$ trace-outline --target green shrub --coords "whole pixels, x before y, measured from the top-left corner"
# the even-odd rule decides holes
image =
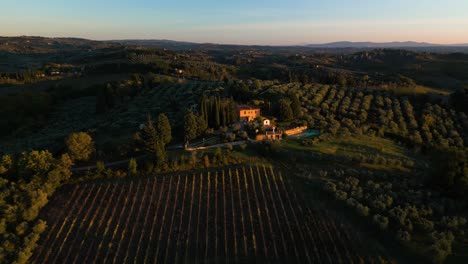
[[[444,216],[441,221],[441,225],[442,224],[446,227],[452,230],[456,230],[465,225],[466,225],[467,221],[466,218],[458,216],[454,216],[450,217],[448,216]]]
[[[357,212],[362,216],[368,216],[369,214],[369,207],[362,205],[364,204],[358,203],[356,207]]]
[[[389,222],[388,218],[379,214],[375,214],[373,218],[374,223],[382,230],[383,230],[387,229]]]
[[[344,201],[346,200],[348,196],[346,192],[339,190],[338,189],[335,193],[335,197],[337,200]]]
[[[134,176],[138,174],[137,163],[135,159],[133,158],[131,159],[130,160],[128,166],[128,175],[130,176]]]
[[[407,242],[411,241],[411,235],[408,231],[402,230],[401,229],[399,230],[398,231],[396,235],[397,240],[398,240],[402,242]]]
[[[88,160],[90,156],[94,151],[94,143],[91,136],[84,132],[80,132],[76,133],[73,133],[68,136],[65,143],[67,147],[68,152],[73,160],[84,161]]]
[[[429,255],[434,263],[443,263],[447,257],[451,254],[452,254],[452,246],[454,239],[454,235],[450,232],[433,232],[431,235],[433,244],[429,247]]]
[[[13,160],[11,156],[12,155],[6,154],[4,155],[3,155],[1,160],[0,163],[0,175],[2,174],[6,174],[13,166]]]
[[[358,205],[358,201],[353,198],[348,198],[346,201],[347,205],[353,208],[357,206]]]
[[[23,221],[23,222],[17,225],[16,228],[16,233],[18,236],[22,236],[23,235],[27,232],[28,228],[28,222]]]
[[[417,229],[421,231],[430,232],[434,230],[434,223],[431,221],[425,218],[421,217],[422,218],[418,218],[415,222],[415,225]]]
[[[399,206],[396,207],[392,208],[389,212],[389,216],[394,220],[401,225],[404,225],[408,213]]]
[[[324,185],[324,190],[326,190],[326,191],[334,193],[336,190],[336,186],[333,182],[327,181]]]

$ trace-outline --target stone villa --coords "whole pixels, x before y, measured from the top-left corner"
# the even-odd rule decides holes
[[[253,121],[254,120],[258,117],[260,116],[260,109],[258,108],[253,108],[246,106],[241,106],[243,107],[239,107],[239,115],[240,121],[249,122]]]

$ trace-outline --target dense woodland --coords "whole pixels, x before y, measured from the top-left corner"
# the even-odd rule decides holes
[[[57,188],[65,184],[201,169],[259,162],[295,168],[291,181],[305,181],[307,186],[319,186],[316,191],[337,210],[373,224],[370,232],[398,244],[413,255],[438,263],[466,261],[468,202],[468,70],[467,54],[384,49],[348,51],[251,47],[206,47],[202,45],[183,49],[157,48],[110,43],[60,40],[52,47],[38,40],[27,53],[19,43],[14,50],[0,50],[0,56],[8,62],[0,65],[0,207],[0,262],[27,263],[48,224],[40,218],[40,213]],[[320,135],[301,139],[285,139],[281,142],[251,142],[255,135],[266,130],[255,122],[243,126],[237,125],[239,105],[258,107],[279,129],[305,125],[318,131]],[[226,145],[212,150],[186,152],[184,149],[210,143]],[[128,159],[123,166],[108,168],[106,163]],[[89,170],[72,171],[83,166],[92,166]],[[24,58],[15,64],[15,58]]]

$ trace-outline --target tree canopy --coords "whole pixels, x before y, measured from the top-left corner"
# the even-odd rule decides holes
[[[432,176],[434,183],[448,191],[452,194],[461,195],[465,194],[468,190],[468,155],[466,150],[462,150],[451,148],[449,149],[443,149],[438,151],[434,154],[433,163],[435,167],[433,171]]]
[[[68,152],[72,159],[80,161],[85,161],[89,159],[91,155],[94,151],[94,143],[92,137],[88,134],[84,132],[74,133],[70,134],[66,140],[66,144]]]
[[[187,111],[184,118],[184,141],[186,146],[188,146],[190,140],[194,139],[197,137],[198,127],[197,116],[191,111]]]
[[[166,145],[172,140],[172,134],[171,125],[167,116],[163,113],[162,113],[158,115],[157,124],[156,128],[160,138],[163,144]]]
[[[283,119],[283,121],[292,119],[294,116],[293,109],[292,111],[291,105],[289,101],[285,99],[281,99],[279,102],[279,116],[282,121]]]

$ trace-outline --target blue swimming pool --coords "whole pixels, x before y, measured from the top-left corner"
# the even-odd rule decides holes
[[[309,129],[310,130],[307,130],[299,134],[292,136],[290,137],[292,138],[301,139],[313,136],[316,136],[320,134],[321,133],[317,130],[313,130]]]

